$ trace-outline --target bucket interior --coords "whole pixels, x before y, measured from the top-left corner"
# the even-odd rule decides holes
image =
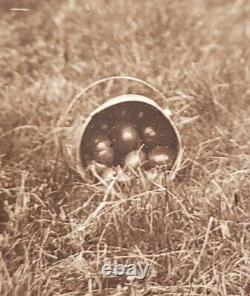
[[[160,110],[154,106],[148,103],[139,101],[124,101],[110,106],[99,111],[94,114],[83,131],[80,146],[80,161],[82,166],[85,167],[94,159],[93,153],[94,149],[93,144],[95,138],[101,135],[107,137],[112,143],[116,141],[115,137],[116,131],[121,124],[125,124],[127,123],[133,126],[137,131],[139,135],[141,143],[141,150],[146,153],[149,153],[151,146],[143,142],[143,131],[147,127],[153,127],[157,132],[157,139],[154,144],[158,146],[168,147],[173,151],[175,160],[176,161],[180,149],[180,145],[176,131],[168,117]],[[114,166],[123,165],[124,155],[114,149]]]

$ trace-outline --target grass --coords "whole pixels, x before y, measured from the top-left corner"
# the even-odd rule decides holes
[[[250,107],[249,70],[250,8],[249,1],[168,1],[103,1],[30,1],[1,1],[0,6],[0,226],[0,295],[64,296],[98,295],[250,295],[250,204],[249,199],[250,177],[250,158],[249,121]],[[112,96],[130,92],[151,96],[161,104],[167,104],[174,114],[173,118],[181,134],[185,149],[182,168],[174,182],[160,174],[154,182],[142,174],[123,184],[114,181],[107,186],[84,182],[68,164],[54,140],[58,133],[57,123],[75,96],[92,81],[114,75],[130,75],[148,81],[162,91],[169,100],[163,101],[148,89],[133,82],[118,82],[103,84],[81,96],[62,125],[67,128],[80,118],[85,119],[91,110]],[[102,278],[100,269],[104,261],[115,259],[121,262],[148,262],[151,266],[149,276],[144,281]],[[27,8],[18,11],[12,8]]]

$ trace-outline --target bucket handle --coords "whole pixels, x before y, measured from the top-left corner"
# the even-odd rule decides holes
[[[167,98],[163,93],[163,92],[159,90],[147,81],[135,77],[129,76],[112,76],[104,78],[92,82],[84,88],[77,94],[75,96],[70,103],[67,108],[65,112],[62,114],[57,122],[56,126],[59,127],[62,125],[66,118],[68,114],[80,97],[91,89],[95,87],[100,84],[105,83],[111,80],[128,80],[137,82],[142,84],[146,86],[158,94],[163,100],[167,100]],[[168,115],[171,115],[171,111],[167,108],[164,108]]]

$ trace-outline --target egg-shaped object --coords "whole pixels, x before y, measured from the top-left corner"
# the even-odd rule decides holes
[[[93,173],[97,173],[99,176],[107,167],[106,165],[98,162],[94,160],[93,159],[87,167],[87,171],[89,171]]]
[[[144,152],[140,150],[134,150],[130,152],[126,155],[126,156],[124,160],[124,166],[126,167],[135,168],[133,169],[137,168],[142,165],[142,164],[146,158],[146,156]]]
[[[107,132],[109,128],[109,126],[107,122],[105,122],[101,124],[100,129],[102,132]]]
[[[176,154],[171,148],[163,146],[158,146],[154,148],[148,153],[148,160],[150,165],[154,166],[162,166],[164,165],[168,167],[169,168],[171,168],[175,160],[176,156]]]
[[[97,151],[94,152],[94,160],[95,160],[100,163],[108,166],[112,166],[114,163],[114,150],[110,147],[106,147],[105,149]]]
[[[116,169],[112,167],[110,167],[106,168],[102,173],[101,176],[105,181],[109,181],[113,179],[117,174],[117,173]]]
[[[152,147],[158,145],[159,145],[160,141],[160,137],[159,132],[155,127],[149,125],[144,128],[142,134],[143,140],[146,146],[148,147]]]
[[[101,151],[107,149],[112,148],[112,143],[107,137],[102,135],[97,135],[99,136],[94,137],[91,142],[91,144],[93,144],[92,150],[93,149],[95,151]]]
[[[135,126],[134,125],[129,123],[124,122],[116,125],[114,129],[113,137],[113,141],[115,149],[119,153],[125,154],[129,152],[138,148],[139,148],[140,144],[140,139],[139,134]]]

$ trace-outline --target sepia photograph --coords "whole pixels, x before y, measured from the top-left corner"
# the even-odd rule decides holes
[[[250,0],[66,0],[0,0],[0,296],[7,296],[207,296],[250,296]]]

